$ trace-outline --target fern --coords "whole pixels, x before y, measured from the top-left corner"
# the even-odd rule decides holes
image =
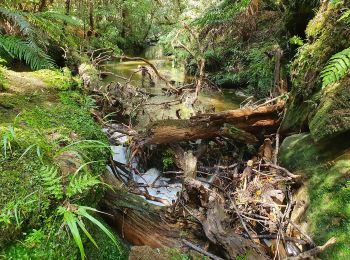
[[[62,176],[59,176],[58,171],[56,167],[50,167],[46,166],[42,168],[41,173],[41,180],[43,184],[45,190],[45,194],[54,196],[57,200],[63,198],[63,193],[62,186],[61,182]]]
[[[321,76],[323,84],[323,88],[333,83],[338,81],[344,77],[346,75],[350,68],[350,48],[348,48],[332,56],[325,67],[321,73]]]
[[[99,184],[101,184],[101,181],[96,178],[96,177],[89,174],[83,174],[85,175],[81,175],[78,177],[74,176],[70,182],[67,188],[66,194],[68,198],[70,198],[76,195],[81,194],[93,187]]]
[[[34,33],[33,27],[31,25],[25,18],[25,17],[22,12],[16,11],[12,11],[4,8],[0,8],[0,15],[8,20],[12,21],[15,25],[17,25],[22,34],[30,36],[31,35]]]
[[[0,49],[4,49],[12,58],[17,58],[26,62],[32,69],[37,70],[35,69],[51,68],[55,67],[54,62],[50,56],[46,54],[43,50],[33,43],[24,41],[14,36],[0,35]]]
[[[41,17],[52,21],[64,23],[72,26],[79,27],[83,26],[83,22],[75,17],[70,16],[53,11],[46,11],[48,12],[37,13],[36,15],[37,17]]]

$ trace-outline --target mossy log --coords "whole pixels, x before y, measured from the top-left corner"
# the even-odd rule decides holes
[[[284,103],[279,103],[276,105],[264,106],[262,107],[231,110],[218,113],[203,114],[194,116],[187,120],[165,120],[156,122],[150,125],[142,137],[145,144],[155,144],[174,143],[182,141],[186,141],[212,138],[218,136],[223,136],[246,143],[257,143],[257,138],[251,133],[259,133],[262,129],[275,128],[279,125],[279,113],[284,109]]]

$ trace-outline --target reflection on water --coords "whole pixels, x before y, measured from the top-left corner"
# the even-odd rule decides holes
[[[154,86],[152,87],[149,81],[147,74],[143,78],[140,70],[141,66],[148,67],[148,65],[141,61],[126,61],[124,62],[113,62],[106,65],[106,70],[118,75],[119,77],[111,75],[106,78],[106,82],[116,81],[123,83],[130,80],[130,84],[137,87],[143,87],[147,92],[160,95],[149,99],[148,103],[157,104],[172,100],[175,98],[163,95],[162,88],[166,88],[166,83],[158,79],[151,69],[147,69],[154,81]],[[144,55],[158,70],[160,74],[173,83],[175,87],[179,87],[186,83],[191,83],[192,78],[186,75],[184,66],[176,67],[173,66],[173,61],[171,57],[164,57],[160,48],[155,46],[149,48]],[[208,111],[221,111],[239,108],[239,104],[243,100],[235,94],[235,90],[223,90],[222,92],[216,91],[201,91],[199,98],[201,105]],[[191,107],[182,105],[177,106],[171,106],[171,109],[158,106],[152,106],[152,108],[148,108],[148,114],[155,114],[156,119],[161,119],[176,118],[175,111],[180,110],[180,114],[183,119],[190,117],[194,112]]]

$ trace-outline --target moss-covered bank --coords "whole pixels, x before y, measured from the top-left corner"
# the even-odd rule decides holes
[[[315,143],[312,137],[309,133],[305,133],[286,138],[281,148],[281,163],[286,167],[297,172],[305,177],[306,186],[310,199],[310,203],[303,220],[307,222],[308,229],[317,244],[322,244],[332,237],[336,237],[338,242],[335,246],[328,250],[322,255],[322,259],[350,259],[350,203],[350,141],[347,135],[337,137],[336,139],[329,140],[319,143]]]
[[[79,88],[79,80],[74,79],[67,71],[40,71],[32,73],[19,73],[5,70],[4,73],[9,89],[0,93],[0,145],[0,254],[0,258],[11,259],[80,259],[80,254],[77,246],[63,217],[62,209],[76,215],[79,205],[95,207],[103,194],[104,186],[101,181],[101,176],[106,170],[105,166],[110,153],[107,140],[100,127],[91,117],[89,111],[94,104],[93,99],[83,95]],[[119,240],[114,244],[105,233],[85,219],[84,223],[100,248],[96,248],[80,230],[86,253],[94,259],[127,259],[123,246]],[[93,215],[93,211],[88,212]]]

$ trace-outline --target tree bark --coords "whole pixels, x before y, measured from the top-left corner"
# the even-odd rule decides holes
[[[254,143],[258,141],[252,133],[259,133],[262,129],[275,128],[278,126],[279,120],[279,112],[283,110],[284,106],[284,103],[280,103],[276,105],[266,106],[254,109],[252,108],[232,110],[218,113],[204,114],[192,117],[187,120],[166,120],[156,122],[150,125],[141,138],[144,144],[157,144],[174,143],[182,141],[186,141],[212,138],[218,136],[224,136],[245,143]]]
[[[94,4],[93,0],[90,0],[89,3],[89,31],[88,36],[91,37],[92,37],[95,29],[94,26]]]
[[[40,12],[44,11],[45,8],[46,10],[47,4],[46,0],[41,0],[39,4],[38,11]]]
[[[113,190],[109,189],[100,204],[100,209],[111,215],[103,215],[107,222],[127,241],[131,244],[138,246],[147,245],[153,248],[168,247],[177,247],[181,246],[179,228],[166,222],[162,216],[164,212],[162,208],[152,205],[137,195],[130,193],[125,189],[121,188],[121,184],[114,179],[108,178],[104,180],[110,185],[113,186]]]

